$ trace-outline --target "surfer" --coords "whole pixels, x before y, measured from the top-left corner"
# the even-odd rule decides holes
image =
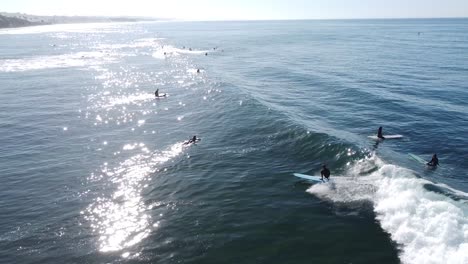
[[[380,139],[385,139],[385,138],[382,134],[382,126],[380,126],[378,130],[377,137]]]
[[[439,165],[439,162],[436,154],[435,153],[432,157],[431,161],[430,161],[426,164],[429,166],[437,167],[435,166]]]
[[[195,72],[200,73],[200,69],[196,69],[198,70]]]
[[[196,137],[196,135],[193,136],[193,137],[184,143],[184,145],[189,145],[187,144],[195,143],[200,140]]]
[[[330,170],[327,168],[325,164],[321,167],[323,168],[321,171],[321,178],[322,182],[323,180],[324,175],[327,180],[328,182],[329,180],[330,174]]]
[[[155,92],[155,97],[159,97],[159,90],[158,88]]]

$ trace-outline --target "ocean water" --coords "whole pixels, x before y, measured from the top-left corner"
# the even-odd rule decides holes
[[[468,54],[468,19],[428,19],[421,20],[270,21],[256,22],[188,22],[64,25],[33,27],[0,31],[0,263],[437,263],[464,264],[468,263]],[[331,168],[333,184],[314,184],[292,177],[294,172],[317,175],[325,162]],[[439,156],[441,167],[432,170],[408,157],[409,152],[428,160],[434,152]],[[384,134],[402,134],[402,139],[376,142],[368,138],[382,125]],[[194,134],[202,138],[197,144],[183,145]],[[168,97],[154,99],[156,89]]]

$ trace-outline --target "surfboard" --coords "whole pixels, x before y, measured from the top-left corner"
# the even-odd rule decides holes
[[[160,95],[154,98],[160,98],[165,97],[168,95],[165,93],[160,93],[162,94],[158,94]]]
[[[293,173],[294,176],[311,181],[320,183],[327,182],[327,181],[324,177],[324,181],[321,180],[321,176],[315,176],[307,175],[299,173]]]
[[[428,161],[427,161],[420,157],[414,154],[410,153],[408,153],[409,158],[410,158],[424,165],[426,165],[430,168],[434,168],[437,166],[427,165]],[[441,167],[440,163],[438,166]]]
[[[409,158],[410,158],[422,164],[425,164],[426,166],[427,162],[428,161],[426,161],[420,157],[414,154],[410,153],[408,153]]]
[[[384,135],[384,139],[398,139],[403,138],[403,135],[398,135],[398,134],[396,135]],[[378,138],[377,135],[371,135],[373,136],[369,136],[367,137],[375,140],[381,140],[381,138]]]

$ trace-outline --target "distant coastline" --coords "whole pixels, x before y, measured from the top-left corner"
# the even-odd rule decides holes
[[[32,15],[20,13],[14,13],[0,12],[0,28],[12,28],[32,26],[43,25],[61,24],[84,23],[93,23],[116,22],[128,22],[151,21],[159,21],[163,19],[144,17],[111,17],[77,16],[42,16]]]

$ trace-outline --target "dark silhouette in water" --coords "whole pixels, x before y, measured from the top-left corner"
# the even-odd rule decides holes
[[[427,164],[428,166],[432,166],[435,167],[439,165],[439,162],[436,154],[435,153],[432,157],[431,162],[430,160]]]
[[[155,92],[155,97],[157,98],[166,97],[167,94],[163,93],[164,94],[159,94],[159,90],[158,88]]]
[[[190,144],[195,143],[200,140],[200,139],[196,137],[196,136],[195,134],[192,138],[185,142],[184,141],[184,145],[186,145]]]
[[[385,139],[385,138],[382,133],[382,127],[380,126],[378,130],[377,137],[380,139]]]
[[[325,164],[321,167],[323,168],[321,171],[321,178],[322,176],[321,180],[323,181],[323,177],[324,177],[329,181],[330,174],[330,170],[327,168]]]

